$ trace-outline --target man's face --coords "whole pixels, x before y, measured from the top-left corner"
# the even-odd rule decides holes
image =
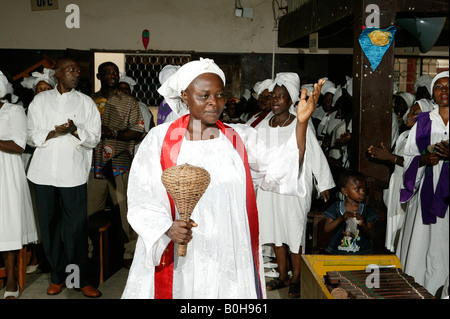
[[[100,80],[102,87],[112,88],[116,88],[119,82],[119,70],[117,66],[113,65],[105,65],[101,71],[101,72],[97,74],[97,78]]]
[[[80,78],[81,70],[79,65],[76,61],[68,60],[62,64],[59,68],[55,70],[55,76],[60,84],[66,89],[72,89],[78,86]]]

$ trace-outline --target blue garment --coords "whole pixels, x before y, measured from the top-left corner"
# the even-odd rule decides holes
[[[344,236],[344,232],[346,228],[346,224],[347,223],[343,222],[336,228],[328,247],[326,251],[331,254],[342,255],[355,255],[372,254],[372,245],[369,238],[360,230],[356,241],[358,247],[357,251],[345,251],[338,248],[341,244],[341,240],[342,240]],[[335,201],[326,211],[322,212],[325,218],[330,218],[334,220],[339,217],[343,215],[346,211],[345,206],[345,201]],[[378,219],[378,215],[375,211],[370,205],[364,204],[360,204],[357,212],[362,215],[365,223],[373,222]]]

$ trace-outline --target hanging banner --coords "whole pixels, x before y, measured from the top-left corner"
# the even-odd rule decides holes
[[[359,42],[364,53],[368,59],[371,65],[373,71],[375,71],[382,59],[384,55],[390,46],[394,37],[396,30],[396,26],[392,26],[386,29],[380,29],[372,27],[368,27],[363,30],[359,38]]]
[[[150,34],[149,30],[143,30],[142,35],[142,41],[145,49],[146,51],[149,43],[150,38]]]

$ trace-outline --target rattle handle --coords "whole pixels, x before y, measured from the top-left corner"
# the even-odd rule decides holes
[[[187,244],[180,244],[178,245],[177,254],[178,256],[182,257],[186,256],[187,246]],[[191,213],[179,213],[180,217],[180,221],[181,220],[188,222],[190,221],[190,219]]]

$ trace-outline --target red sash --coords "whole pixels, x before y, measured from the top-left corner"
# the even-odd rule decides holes
[[[253,257],[255,272],[258,277],[254,279],[257,284],[257,295],[262,298],[261,286],[259,276],[259,224],[255,193],[251,176],[246,149],[239,135],[230,127],[225,125],[218,120],[216,124],[220,130],[230,141],[238,152],[243,162],[246,173],[246,194],[247,210]],[[181,145],[189,122],[189,114],[182,117],[171,124],[164,139],[161,152],[161,163],[162,171],[176,164]],[[174,245],[172,240],[164,252],[161,258],[160,265],[155,268],[155,299],[172,299],[173,277]],[[168,195],[171,207],[172,218],[175,219],[175,206],[173,200],[169,194]]]
[[[250,126],[255,127],[271,112],[269,111],[265,112],[264,112],[259,115],[255,121],[250,124]]]

